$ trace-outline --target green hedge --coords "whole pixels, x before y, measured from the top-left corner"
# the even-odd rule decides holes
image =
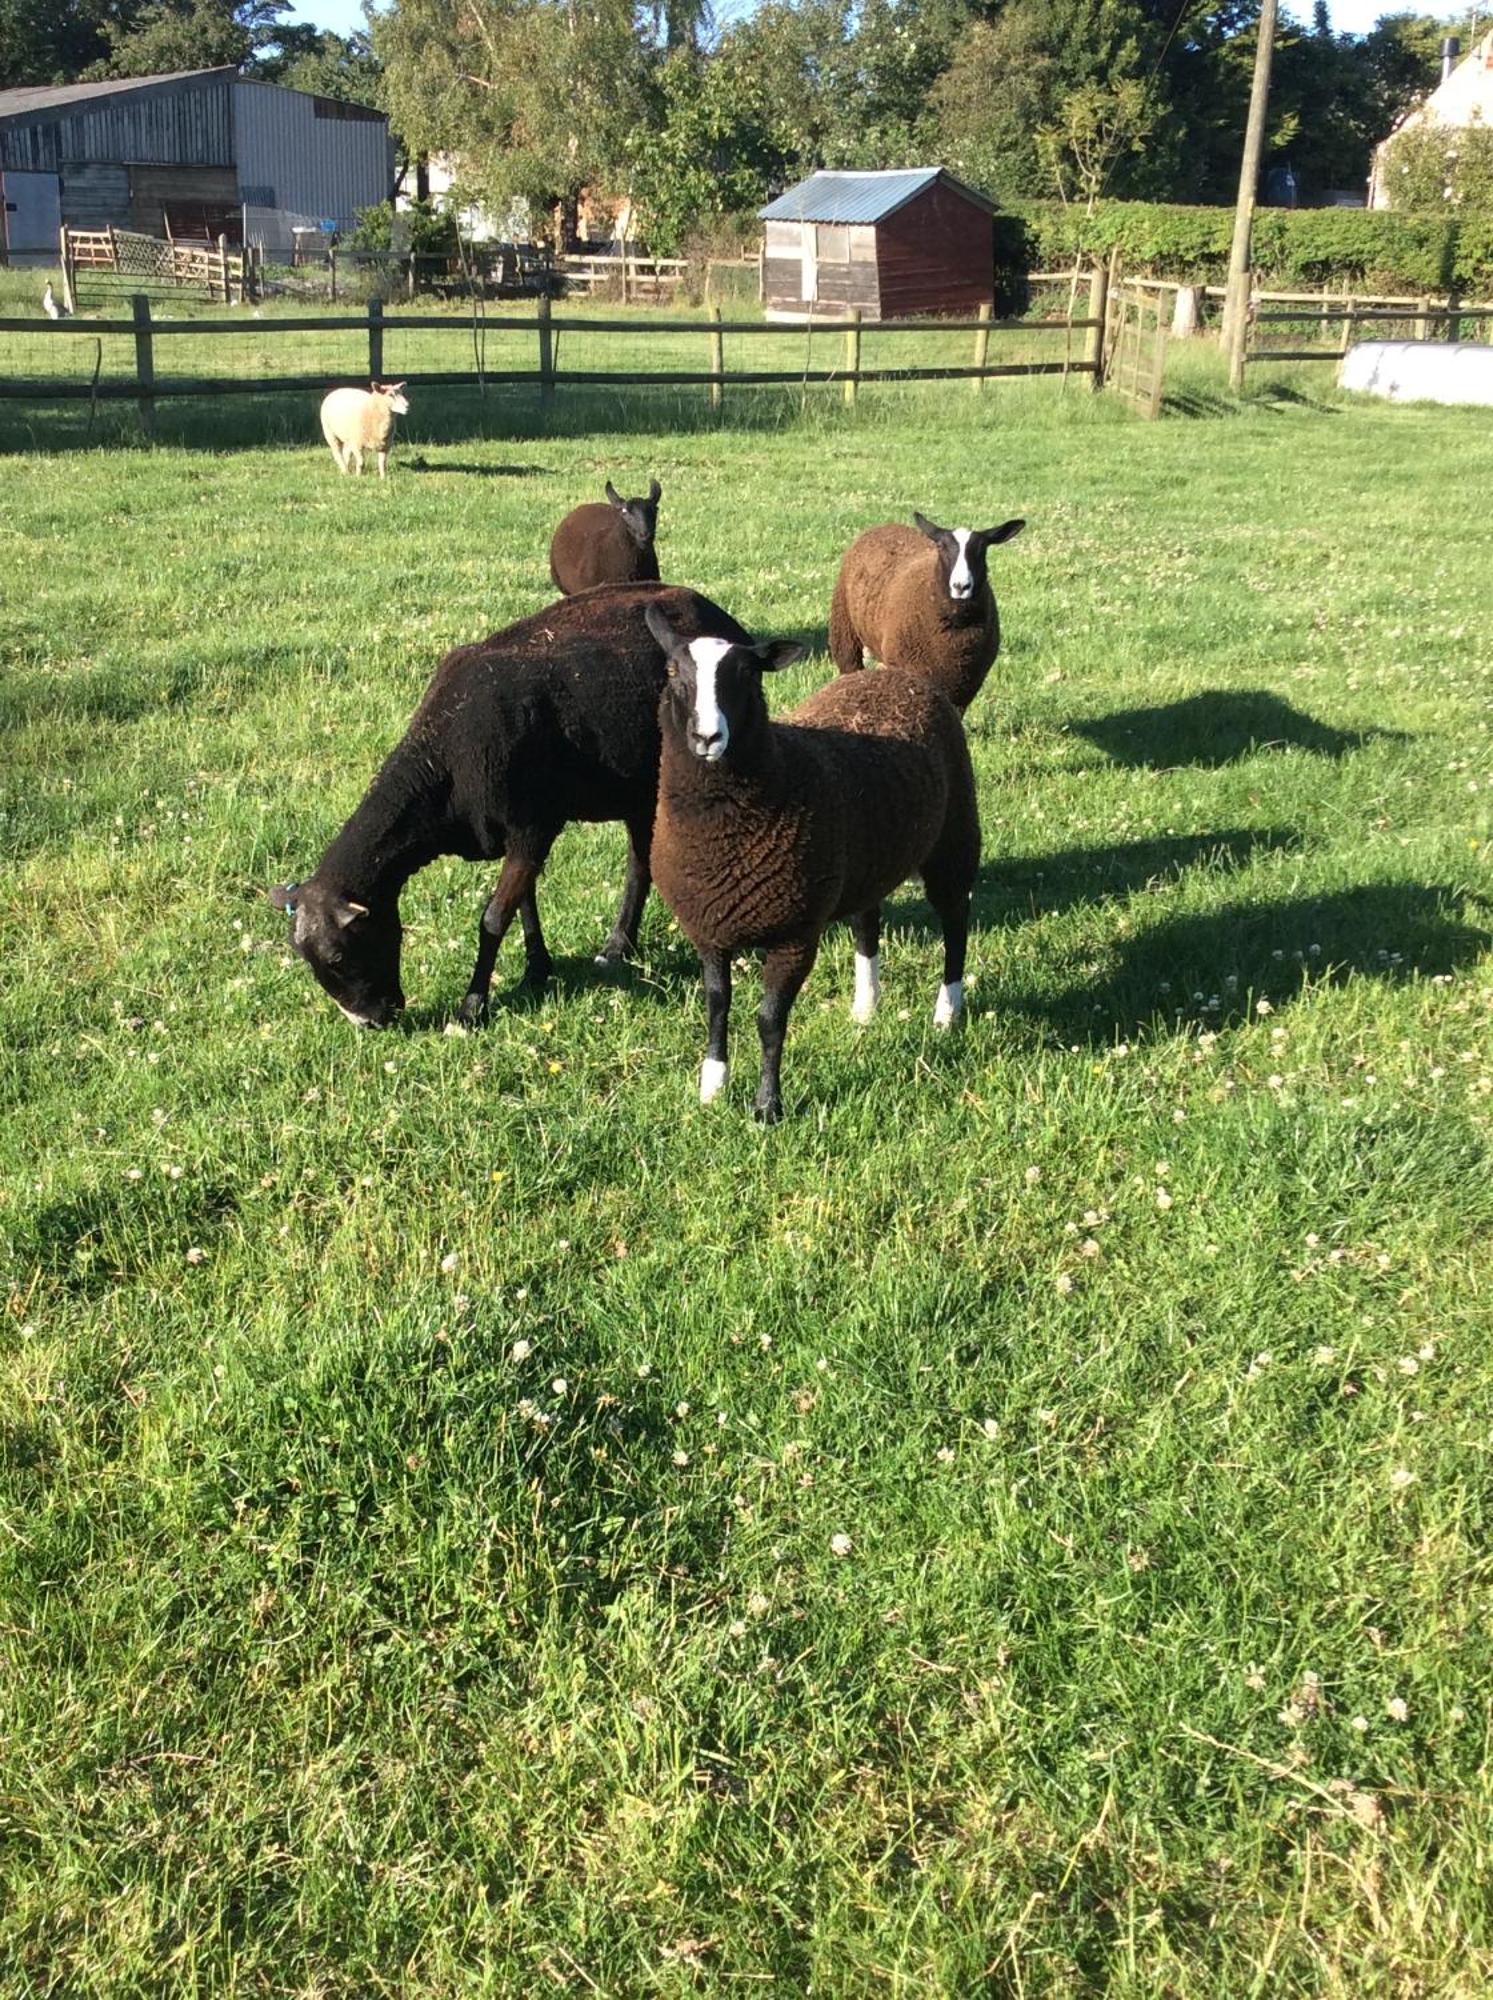
[[[1457,218],[1353,209],[1261,209],[1254,220],[1254,265],[1270,283],[1313,289],[1357,289],[1368,292],[1442,293],[1453,287],[1482,296],[1493,292],[1493,221],[1485,217]],[[1195,282],[1221,283],[1226,274],[1233,224],[1232,209],[1115,201],[1100,204],[1092,217],[1057,204],[1033,204],[997,217],[997,267],[1003,291],[1025,271],[1063,269],[1079,251],[1103,254],[1118,246],[1127,269],[1135,273]]]

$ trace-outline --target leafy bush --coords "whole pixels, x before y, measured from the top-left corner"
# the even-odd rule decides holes
[[[1493,291],[1493,218],[1353,209],[1262,209],[1255,217],[1254,264],[1268,282],[1304,288],[1421,293]],[[1136,273],[1196,282],[1221,283],[1226,275],[1233,224],[1232,209],[1132,202],[1102,202],[1092,215],[1056,204],[1030,204],[997,217],[997,281],[1007,291],[1022,271],[1065,268],[1078,253],[1101,255],[1118,246],[1126,268]]]
[[[457,248],[457,225],[453,212],[436,208],[429,200],[413,202],[401,215],[408,225],[408,249],[416,254],[433,256],[454,254]],[[349,239],[351,249],[367,251],[389,251],[392,246],[393,209],[389,203],[380,203],[359,211],[354,229]]]

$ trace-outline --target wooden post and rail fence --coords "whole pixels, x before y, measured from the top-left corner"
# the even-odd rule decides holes
[[[995,379],[1088,374],[1096,387],[1102,382],[1103,316],[1041,321],[995,318],[987,305],[974,319],[862,322],[860,317],[815,323],[812,331],[843,335],[842,367],[727,367],[727,341],[802,336],[803,327],[755,320],[727,321],[716,304],[704,320],[622,320],[557,314],[549,297],[538,298],[533,313],[486,321],[487,335],[528,337],[535,342],[535,367],[406,371],[404,378],[413,386],[535,386],[545,407],[563,387],[705,387],[712,410],[722,410],[729,388],[840,384],[845,401],[853,405],[861,384],[967,381],[976,392]],[[128,378],[118,369],[90,382],[64,376],[32,376],[13,367],[0,382],[0,400],[135,400],[148,430],[158,400],[177,397],[221,397],[324,389],[349,372],[345,368],[306,373],[206,376],[162,370],[158,342],[246,335],[244,320],[156,318],[148,294],[133,295],[130,319],[72,318],[56,322],[0,317],[0,336],[23,334],[53,341],[81,335],[99,342],[130,336],[135,364]],[[270,316],[252,321],[254,346],[261,352],[281,335],[363,333],[369,379],[384,379],[387,335],[459,333],[464,323],[456,317],[389,313],[376,298],[359,314]],[[704,337],[707,367],[647,370],[563,369],[556,363],[560,335],[600,336],[665,334]],[[864,366],[861,346],[865,335],[973,336],[968,364]],[[1053,336],[1086,334],[1084,358],[991,360],[991,341],[1003,335]]]

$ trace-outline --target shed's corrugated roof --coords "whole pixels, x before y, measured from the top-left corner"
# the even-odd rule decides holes
[[[38,115],[144,89],[204,79],[237,76],[236,68],[227,66],[60,86],[26,86],[0,91],[0,119],[26,115]]]
[[[940,178],[982,209],[992,213],[994,204],[940,167],[906,170],[818,171],[759,210],[759,220],[799,220],[820,223],[875,223],[890,216]]]

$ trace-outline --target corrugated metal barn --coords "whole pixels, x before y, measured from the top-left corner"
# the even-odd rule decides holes
[[[993,300],[994,266],[993,204],[939,167],[909,170],[816,172],[758,212],[765,225],[762,292],[768,318],[844,318],[856,307],[866,321],[973,311]]]
[[[244,79],[230,67],[135,79],[0,91],[0,179],[3,183],[6,252],[11,262],[56,259],[59,227],[134,229],[153,236],[197,237],[227,233],[237,242],[244,229],[272,260],[289,254],[293,227],[351,226],[358,210],[388,199],[393,181],[393,151],[386,115],[368,107]]]

